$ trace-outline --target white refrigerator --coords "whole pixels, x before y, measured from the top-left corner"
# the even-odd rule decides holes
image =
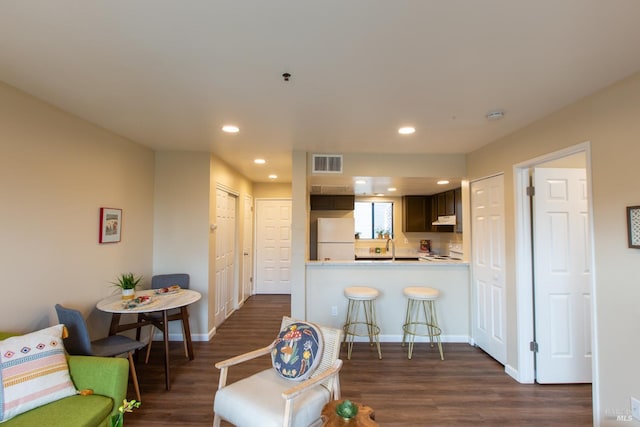
[[[355,227],[353,218],[317,218],[317,260],[322,261],[348,260],[352,262],[355,258],[355,240],[354,231]]]

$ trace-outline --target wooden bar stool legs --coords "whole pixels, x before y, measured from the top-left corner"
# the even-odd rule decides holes
[[[439,326],[437,316],[435,302],[439,295],[439,291],[433,288],[421,287],[408,287],[403,290],[405,295],[408,299],[404,325],[403,326],[403,332],[402,347],[408,342],[408,359],[412,358],[414,342],[416,336],[428,336],[432,348],[434,345],[434,337],[437,342],[441,360],[444,360],[443,351],[440,337],[442,332]]]
[[[382,359],[379,339],[380,329],[377,323],[375,305],[375,301],[380,293],[376,289],[368,287],[349,287],[343,291],[348,300],[348,305],[345,323],[343,327],[344,331],[344,341],[347,345],[347,359],[351,358],[353,343],[356,336],[368,336],[371,347],[375,342],[379,358]]]

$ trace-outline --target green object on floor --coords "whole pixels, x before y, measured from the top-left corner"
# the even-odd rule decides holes
[[[357,405],[353,403],[349,400],[346,400],[340,404],[336,408],[336,413],[340,416],[347,419],[352,418],[358,413],[358,409]]]

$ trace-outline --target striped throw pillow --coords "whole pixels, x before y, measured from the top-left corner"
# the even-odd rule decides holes
[[[0,391],[0,423],[27,411],[62,398],[76,394],[76,390],[70,376],[62,339],[63,325],[61,324],[21,336],[11,337],[0,342],[0,377],[2,384]]]

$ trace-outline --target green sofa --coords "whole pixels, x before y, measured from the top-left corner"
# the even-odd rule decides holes
[[[126,397],[129,365],[127,359],[86,356],[68,356],[68,361],[71,378],[78,390],[92,389],[94,394],[70,396],[31,410],[0,424],[3,427],[28,427],[39,426],[81,427],[110,426],[109,421],[112,415],[118,413],[118,408]],[[0,332],[0,341],[16,334]]]

